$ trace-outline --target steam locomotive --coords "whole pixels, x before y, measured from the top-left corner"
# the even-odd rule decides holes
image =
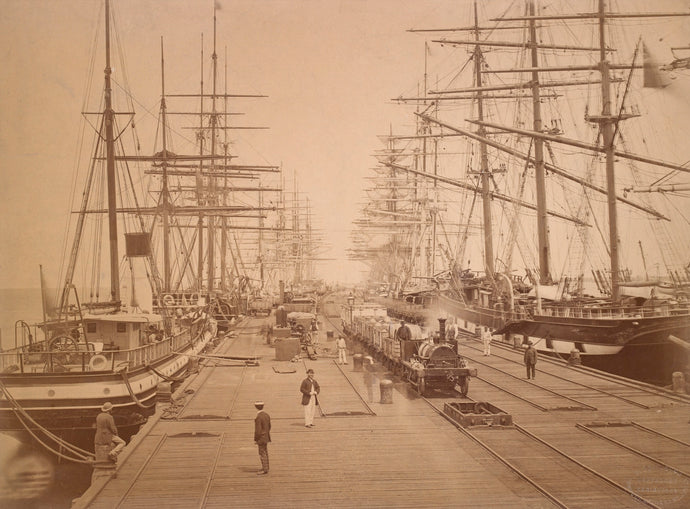
[[[453,390],[457,385],[462,395],[467,396],[470,378],[477,375],[477,370],[468,366],[467,360],[457,353],[457,341],[445,337],[445,319],[439,319],[439,331],[430,335],[428,330],[417,324],[406,324],[410,332],[411,339],[400,339],[396,333],[401,324],[387,316],[387,310],[381,307],[349,304],[341,307],[341,320],[345,333],[351,338],[361,343],[371,354],[377,360],[395,374],[407,380],[415,386],[420,394],[424,395],[433,389]]]

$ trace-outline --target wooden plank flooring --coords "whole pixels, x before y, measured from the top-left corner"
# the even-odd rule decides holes
[[[379,404],[379,378],[352,371],[352,361],[341,370],[331,357],[297,363],[274,360],[274,352],[257,333],[265,318],[251,318],[238,328],[238,336],[226,339],[218,348],[227,354],[262,356],[259,367],[233,367],[211,362],[183,387],[186,391],[184,406],[175,419],[152,419],[120,458],[116,477],[93,486],[74,506],[95,508],[288,507],[553,507],[552,503],[408,391],[404,384],[396,384],[393,405]],[[488,401],[512,414],[516,422],[597,466],[617,461],[615,446],[579,447],[573,437],[578,435],[574,423],[622,419],[634,420],[683,440],[690,440],[688,404],[644,409],[580,388],[565,388],[570,396],[597,407],[597,411],[543,412],[475,379],[470,386],[471,398]],[[269,475],[256,476],[260,463],[253,437],[256,398],[263,400],[272,419]],[[308,367],[312,367],[322,388],[320,399],[325,416],[317,415],[312,430],[304,427],[299,385]],[[616,506],[594,493],[584,493],[577,507]],[[644,483],[643,476],[631,476],[636,466],[623,459],[619,478]],[[686,494],[664,507],[687,507],[690,497]],[[564,386],[539,373],[536,383]],[[481,361],[498,365],[508,362],[492,356]],[[482,376],[491,378],[491,369],[478,367]],[[516,366],[515,375],[524,377],[522,366]],[[530,459],[530,448],[525,446],[524,459]],[[323,333],[322,346],[332,345]],[[520,382],[515,380],[513,389],[520,392]],[[675,482],[673,475],[658,482]],[[587,374],[575,374],[584,381]],[[598,379],[599,385],[612,385]],[[690,468],[688,459],[682,467]]]

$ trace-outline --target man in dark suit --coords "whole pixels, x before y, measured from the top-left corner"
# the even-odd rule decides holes
[[[400,326],[397,330],[395,334],[396,338],[402,340],[412,340],[412,334],[410,328],[406,324],[404,320],[400,320]]]
[[[318,401],[317,396],[320,391],[320,387],[318,383],[314,378],[314,373],[313,369],[308,369],[307,374],[307,378],[302,381],[300,388],[302,395],[302,405],[304,406],[305,426],[310,428],[314,426],[313,421],[315,410],[315,406],[318,405]]]
[[[264,401],[256,401],[255,406],[257,410],[257,414],[255,420],[255,425],[254,440],[258,447],[258,450],[262,465],[262,469],[257,472],[258,475],[264,475],[269,473],[269,461],[267,445],[271,440],[270,434],[271,424],[270,416],[263,409],[264,405]]]

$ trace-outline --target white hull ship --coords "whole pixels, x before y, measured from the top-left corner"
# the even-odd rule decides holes
[[[96,417],[106,400],[113,404],[113,415],[121,437],[128,440],[155,410],[158,387],[161,382],[176,382],[187,369],[189,360],[204,350],[216,334],[217,324],[196,301],[182,309],[162,305],[155,309],[150,301],[146,311],[137,303],[135,273],[142,265],[150,277],[148,291],[153,295],[161,295],[160,283],[150,245],[150,233],[140,212],[145,211],[133,197],[134,206],[124,202],[124,195],[133,191],[123,183],[128,176],[127,157],[122,154],[111,83],[110,44],[110,5],[106,0],[105,19],[105,64],[104,109],[98,114],[102,122],[96,123],[96,147],[83,193],[64,285],[56,306],[49,307],[44,289],[44,321],[33,328],[21,320],[17,322],[15,333],[19,339],[19,347],[0,352],[0,432],[30,438],[60,458],[79,463],[91,463]],[[104,301],[80,302],[76,290],[75,277],[81,264],[98,263],[100,252],[109,253],[110,298]],[[126,261],[131,274],[130,301],[124,305],[121,292],[119,239],[124,225],[126,244]],[[104,239],[92,240],[97,249],[85,254],[87,222],[92,216],[106,223]],[[99,294],[100,282],[97,276],[90,298]],[[103,189],[96,190],[96,182],[103,184]]]

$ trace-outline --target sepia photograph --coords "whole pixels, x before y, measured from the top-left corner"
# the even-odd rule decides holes
[[[295,507],[687,508],[690,499],[690,0],[0,0],[0,236],[0,507],[16,509]]]

